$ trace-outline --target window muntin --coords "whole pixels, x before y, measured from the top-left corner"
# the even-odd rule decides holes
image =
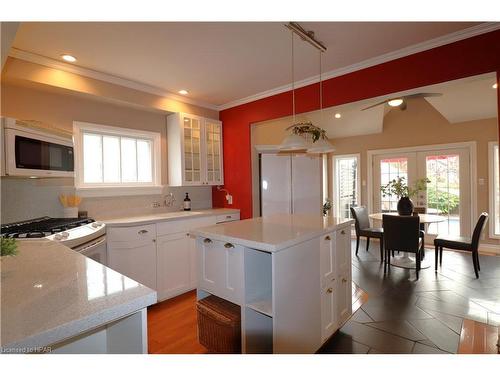
[[[334,204],[338,217],[349,219],[351,218],[350,208],[360,205],[359,196],[360,187],[359,184],[359,156],[341,156],[339,157],[335,157],[335,204]]]

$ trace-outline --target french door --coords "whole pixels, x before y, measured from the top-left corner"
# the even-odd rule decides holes
[[[373,194],[374,212],[389,212],[397,210],[397,196],[383,196],[380,189],[390,181],[402,176],[411,188],[416,181],[423,178],[430,179],[426,191],[419,192],[417,196],[412,197],[415,206],[425,207],[427,213],[442,216],[444,220],[442,222],[430,224],[427,229],[427,234],[432,237],[437,235],[470,236],[471,226],[470,157],[468,148],[458,148],[454,149],[438,149],[426,151],[389,153],[375,156],[373,168]]]

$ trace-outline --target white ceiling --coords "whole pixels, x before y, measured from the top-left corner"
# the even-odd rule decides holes
[[[28,22],[21,24],[13,44],[14,48],[59,60],[62,53],[70,53],[78,58],[76,65],[144,84],[173,93],[181,89],[189,90],[190,98],[218,106],[291,83],[290,66],[291,34],[280,22],[264,23],[125,23],[87,23],[83,22],[37,23]],[[315,30],[317,39],[323,42],[328,49],[323,58],[323,72],[332,71],[477,25],[471,22],[394,22],[390,23],[372,22],[303,22],[302,27]],[[296,63],[296,80],[306,79],[319,73],[319,53],[308,44],[296,39],[295,47]]]

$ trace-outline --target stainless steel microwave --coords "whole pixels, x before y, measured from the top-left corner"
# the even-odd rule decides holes
[[[14,176],[55,177],[74,177],[74,154],[72,138],[60,136],[50,133],[24,126],[18,124],[15,119],[3,118],[4,145],[5,175]]]

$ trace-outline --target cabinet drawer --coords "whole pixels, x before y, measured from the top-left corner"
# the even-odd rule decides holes
[[[217,224],[227,222],[240,220],[240,213],[231,213],[233,214],[217,215],[216,218],[216,222]]]
[[[115,227],[107,228],[107,236],[108,242],[130,242],[156,238],[156,224],[150,224],[148,225],[135,226],[127,227]]]
[[[189,232],[189,230],[196,228],[213,225],[216,223],[214,217],[204,217],[200,218],[193,218],[177,220],[165,222],[159,222],[157,225],[157,232],[158,236],[166,235],[185,232]]]

